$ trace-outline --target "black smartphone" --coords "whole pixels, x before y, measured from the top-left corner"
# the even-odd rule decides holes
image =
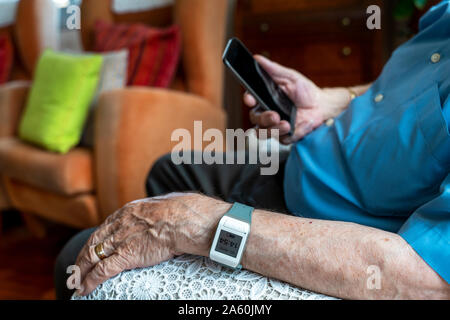
[[[291,126],[291,130],[289,135],[292,135],[295,129],[296,113],[296,106],[280,87],[276,84],[267,72],[259,65],[250,52],[242,43],[238,38],[231,38],[227,44],[222,58],[224,63],[232,72],[246,89],[253,95],[262,109],[274,111],[278,113],[281,119],[289,122]]]

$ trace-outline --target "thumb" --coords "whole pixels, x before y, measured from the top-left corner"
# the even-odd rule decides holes
[[[292,79],[295,75],[293,70],[285,67],[277,63],[272,61],[265,57],[260,55],[255,55],[254,57],[255,59],[261,66],[274,80],[279,79],[287,78],[288,79]]]

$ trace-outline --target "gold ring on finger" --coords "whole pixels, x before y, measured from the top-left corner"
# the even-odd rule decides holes
[[[104,251],[103,243],[102,242],[98,244],[95,247],[95,252],[99,259],[102,260],[106,258],[107,256]]]

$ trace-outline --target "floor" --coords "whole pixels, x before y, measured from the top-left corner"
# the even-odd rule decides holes
[[[3,222],[0,234],[0,300],[10,299],[27,300],[31,299],[36,300],[47,300],[55,298],[53,283],[53,267],[55,259],[61,249],[67,241],[77,231],[64,227],[50,224],[47,221],[46,226],[47,235],[41,239],[36,238],[26,229],[18,212],[11,211],[1,213]]]

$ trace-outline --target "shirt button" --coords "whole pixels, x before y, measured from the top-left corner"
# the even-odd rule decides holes
[[[384,98],[383,94],[379,93],[381,94],[377,94],[374,99],[375,102],[377,103],[381,102]]]
[[[431,61],[432,63],[436,63],[440,61],[441,55],[438,53],[434,53],[431,57]]]
[[[335,120],[332,118],[329,119],[325,122],[326,126],[330,127],[334,124]]]

